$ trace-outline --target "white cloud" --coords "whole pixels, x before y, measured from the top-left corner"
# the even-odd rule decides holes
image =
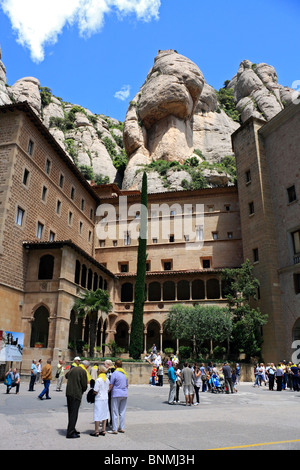
[[[77,24],[81,36],[88,37],[100,31],[104,24],[105,15],[113,11],[117,13],[121,18],[129,14],[135,14],[138,20],[149,22],[153,19],[158,19],[161,0],[0,0],[0,6],[5,14],[10,18],[13,28],[17,34],[17,42],[30,49],[32,60],[39,62],[44,59],[44,49],[47,44],[53,44],[57,42],[58,36],[66,25],[72,25]]]
[[[130,85],[124,85],[120,90],[115,93],[114,97],[122,101],[124,101],[129,97],[130,91]]]

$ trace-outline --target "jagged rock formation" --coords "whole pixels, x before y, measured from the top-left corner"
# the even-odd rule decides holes
[[[193,156],[202,162],[199,151],[210,161],[218,161],[226,155],[232,155],[230,136],[239,125],[229,118],[224,111],[220,109],[215,90],[206,83],[201,71],[192,61],[172,50],[159,52],[149,73],[144,84],[130,105],[124,123],[124,143],[129,161],[124,176],[123,185],[124,189],[139,188],[141,184],[141,174],[139,170],[155,161],[162,160],[183,164]],[[190,183],[192,177],[185,167],[182,171],[178,166],[174,170],[170,170],[166,173],[163,186],[160,177],[155,171],[151,171],[151,177],[148,186],[149,192],[155,191],[162,186],[165,189],[182,189],[182,181]],[[217,177],[220,173],[219,184],[227,184],[230,178],[222,172],[211,171],[206,168],[206,177],[208,184],[217,184]],[[195,155],[194,150],[199,150]]]
[[[241,115],[241,121],[244,122],[252,116],[268,121],[281,111],[286,106],[291,103],[295,94],[295,90],[278,84],[277,73],[273,67],[264,63],[255,64],[245,59],[240,65],[237,73],[227,85],[227,89],[232,87],[237,109]]]
[[[141,188],[142,170],[146,168],[148,172],[148,192],[158,192],[203,186],[213,186],[233,184],[234,172],[234,157],[232,152],[231,135],[240,125],[252,116],[268,121],[295,99],[295,90],[279,85],[274,67],[262,63],[256,65],[245,59],[240,65],[237,73],[221,91],[230,92],[235,113],[228,111],[221,101],[220,93],[207,84],[198,66],[185,57],[172,50],[159,52],[143,86],[129,105],[124,124],[100,114],[96,115],[81,106],[68,103],[53,95],[49,88],[42,87],[35,77],[24,77],[11,86],[7,84],[5,67],[1,60],[0,49],[0,105],[26,100],[69,156],[89,180],[93,179],[97,182],[117,182],[122,189]]]

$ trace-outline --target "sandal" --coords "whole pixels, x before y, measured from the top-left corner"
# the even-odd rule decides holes
[[[105,431],[101,431],[99,434],[99,435],[104,436],[106,435],[106,432]]]
[[[90,436],[97,437],[98,437],[100,433],[98,432],[93,432],[95,433],[90,433]]]

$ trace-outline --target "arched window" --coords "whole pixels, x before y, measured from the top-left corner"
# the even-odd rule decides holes
[[[190,287],[189,282],[185,280],[182,280],[178,282],[177,287],[177,299],[180,300],[189,300],[190,298]]]
[[[207,282],[207,299],[219,299],[220,297],[220,287],[219,280],[217,279],[209,279]]]
[[[205,297],[205,292],[204,281],[200,280],[201,279],[197,279],[192,282],[192,299],[195,300],[204,299]]]
[[[133,300],[133,284],[131,283],[124,283],[121,287],[121,302],[132,302]]]
[[[98,287],[98,277],[97,273],[94,273],[93,286],[93,290],[96,291]]]
[[[127,352],[129,345],[129,328],[127,323],[123,321],[120,321],[117,325],[116,329],[115,340],[115,341],[119,347],[124,348]]]
[[[81,285],[84,289],[86,287],[87,279],[87,269],[85,265],[83,263],[82,268],[81,281]]]
[[[34,313],[34,320],[32,324],[31,333],[30,343],[30,347],[34,347],[36,343],[41,343],[43,348],[47,348],[48,346],[49,320],[48,322],[49,317],[49,313],[48,309],[44,306],[40,306]]]
[[[87,289],[90,290],[92,289],[93,275],[93,273],[91,269],[89,269],[88,272],[88,278]]]
[[[163,300],[167,301],[174,300],[175,300],[175,283],[171,281],[168,281],[163,284]]]
[[[99,288],[102,289],[103,289],[103,279],[101,275],[99,278]]]
[[[49,280],[53,278],[54,261],[54,257],[51,255],[45,255],[40,258],[38,275],[38,279],[41,280]]]
[[[148,298],[149,296],[149,301],[160,301],[161,299],[161,286],[159,282],[153,282],[149,284],[149,291]]]
[[[75,272],[74,281],[77,285],[78,284],[80,283],[80,279],[81,265],[79,261],[77,259],[76,261]]]

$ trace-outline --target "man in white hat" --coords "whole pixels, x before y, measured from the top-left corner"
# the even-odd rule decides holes
[[[75,357],[73,362],[71,366],[71,368],[76,367],[78,367],[80,363],[81,360],[79,356]]]

